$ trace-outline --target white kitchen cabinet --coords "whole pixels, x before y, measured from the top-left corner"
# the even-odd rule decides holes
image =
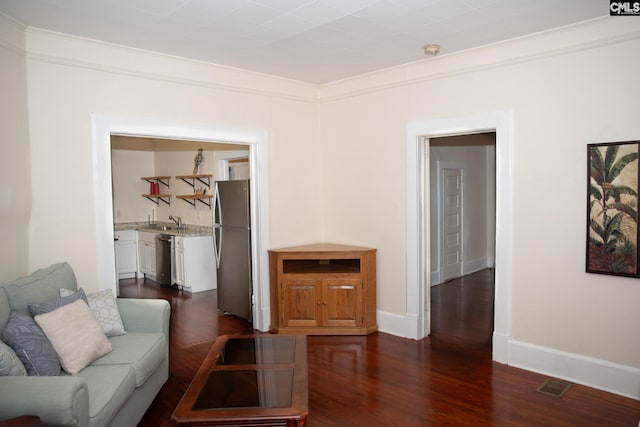
[[[215,259],[213,247],[213,236],[191,236],[187,237],[177,236],[174,242],[175,253],[174,262],[174,280],[177,285],[183,286],[184,290],[190,292],[198,292],[208,290],[216,289],[216,278]]]
[[[145,275],[145,277],[155,280],[156,276],[156,239],[157,233],[153,233],[138,231],[137,234],[138,241],[137,245],[138,251],[138,272]]]
[[[135,230],[121,230],[114,233],[116,240],[116,248],[117,260],[116,258],[118,277],[120,279],[133,278],[138,270],[137,263],[137,238]]]

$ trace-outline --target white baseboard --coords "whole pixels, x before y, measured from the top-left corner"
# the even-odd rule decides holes
[[[490,262],[492,258],[490,257],[482,257],[477,259],[464,261],[463,264],[463,275],[471,274],[489,267],[493,267],[493,263]]]
[[[492,358],[497,362],[594,388],[637,400],[640,400],[640,369],[603,360],[518,341],[512,340],[508,336],[494,332],[492,339],[493,347]],[[417,339],[417,332],[415,326],[417,322],[414,316],[399,315],[378,310],[377,315],[378,331],[405,338]]]
[[[511,340],[508,345],[509,365],[591,387],[634,399],[640,401],[640,369],[603,360],[522,342]]]
[[[494,257],[483,257],[473,260],[463,262],[462,270],[462,274],[465,275],[471,274],[486,268],[490,268],[495,267],[495,261]],[[434,286],[442,283],[442,271],[439,269],[430,272],[430,285]]]
[[[416,335],[413,330],[416,327],[411,327],[410,323],[416,324],[416,319],[411,319],[406,316],[391,313],[378,310],[376,314],[377,316],[378,331],[405,338],[409,338],[416,339]]]
[[[509,356],[509,337],[503,334],[494,331],[492,338],[492,360],[504,364],[508,364]]]

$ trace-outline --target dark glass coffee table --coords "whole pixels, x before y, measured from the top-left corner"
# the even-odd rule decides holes
[[[259,335],[225,335],[217,339],[172,415],[172,419],[180,425],[192,426],[247,425],[305,427],[308,410],[307,345],[305,335]]]

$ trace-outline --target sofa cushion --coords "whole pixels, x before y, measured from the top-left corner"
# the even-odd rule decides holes
[[[35,304],[30,304],[28,307],[30,314],[34,317],[38,315],[48,313],[62,307],[66,305],[74,302],[79,299],[82,299],[88,306],[88,302],[84,291],[85,290],[81,289],[77,291],[72,293],[67,296],[61,297],[54,300],[43,303]]]
[[[93,362],[92,366],[114,365],[131,364],[135,372],[136,382],[136,388],[141,385],[150,377],[160,364],[167,356],[167,341],[163,333],[130,333],[125,335],[109,338],[113,348],[112,352],[100,358]]]
[[[50,312],[38,315],[34,318],[52,344],[65,371],[75,375],[96,359],[110,352],[112,347],[103,332],[101,327],[86,303],[81,300],[71,303]]]
[[[4,342],[0,341],[0,376],[22,376],[27,375],[25,367],[11,347]]]
[[[4,341],[11,346],[26,368],[28,375],[47,376],[56,376],[60,374],[61,368],[56,352],[47,337],[31,316],[16,312],[11,312],[9,322],[6,327],[3,336]]]
[[[23,277],[2,285],[6,293],[11,310],[27,314],[29,304],[36,304],[54,300],[60,297],[59,292],[59,288],[65,288],[73,291],[77,291],[77,283],[73,271],[68,263],[59,263],[46,268],[38,270],[27,276]]]
[[[135,374],[129,365],[120,365],[96,366],[90,365],[74,376],[83,378],[87,384],[89,397],[89,414],[91,426],[107,426],[119,410],[130,398],[135,389]]]
[[[102,291],[96,292],[88,295],[87,298],[89,307],[100,324],[106,336],[111,337],[126,334],[119,310],[115,299],[111,290],[107,289]],[[73,291],[66,289],[60,289],[60,297],[72,295]]]

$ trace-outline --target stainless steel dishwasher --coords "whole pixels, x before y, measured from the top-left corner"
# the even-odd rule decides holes
[[[172,276],[172,241],[173,237],[171,235],[159,234],[156,238],[156,280],[162,285],[171,286]]]

